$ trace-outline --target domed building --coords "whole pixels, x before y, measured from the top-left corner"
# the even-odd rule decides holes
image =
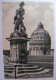
[[[33,33],[31,35],[29,43],[29,55],[50,55],[51,43],[51,39],[49,34],[44,28],[43,24],[40,22],[38,25],[37,29],[33,31]]]

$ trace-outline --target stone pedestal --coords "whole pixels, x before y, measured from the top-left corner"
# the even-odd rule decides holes
[[[27,41],[29,41],[29,38],[21,37],[22,38],[16,37],[14,38],[8,38],[6,39],[10,41],[10,62],[19,63],[26,63],[27,61]]]

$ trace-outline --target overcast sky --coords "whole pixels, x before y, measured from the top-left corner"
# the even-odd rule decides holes
[[[39,25],[40,20],[44,26],[45,30],[47,30],[48,31],[50,36],[51,36],[51,48],[54,48],[54,7],[53,3],[49,2],[25,2],[25,6],[24,7],[25,11],[24,20],[23,21],[26,28],[26,31],[28,35],[29,38],[31,34],[37,27],[38,23]],[[3,49],[10,49],[10,46],[9,41],[6,40],[6,37],[7,39],[14,30],[14,23],[13,25],[15,13],[18,8],[19,10],[19,2],[3,2],[2,5],[2,28],[3,32],[2,30],[3,45]]]

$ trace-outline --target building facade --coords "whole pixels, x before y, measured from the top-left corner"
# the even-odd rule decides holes
[[[38,25],[37,29],[32,32],[34,33],[32,33],[30,38],[31,38],[29,42],[29,55],[50,55],[51,43],[51,38],[49,34],[44,28],[43,24],[40,22]]]

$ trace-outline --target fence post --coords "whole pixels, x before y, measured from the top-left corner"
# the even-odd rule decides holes
[[[15,66],[15,79],[16,77],[16,64]]]

